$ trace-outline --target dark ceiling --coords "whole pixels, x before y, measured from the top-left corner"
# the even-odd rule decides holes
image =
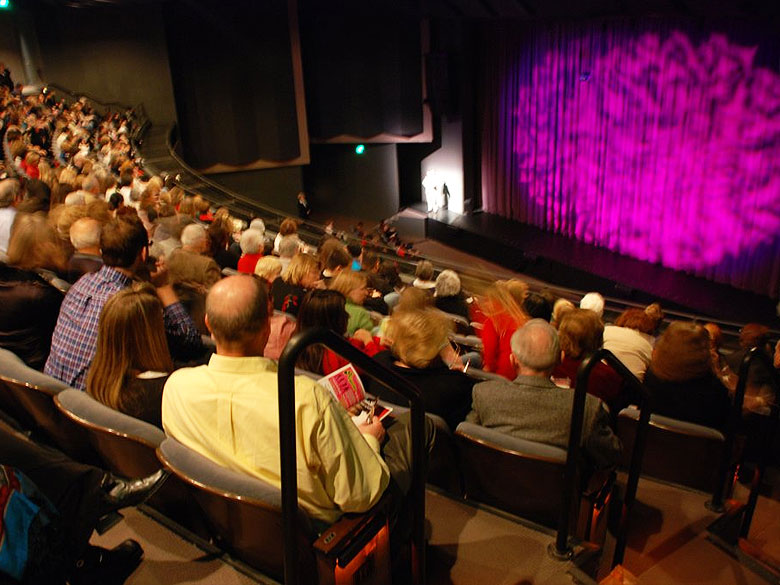
[[[347,5],[358,6],[363,10],[398,11],[417,16],[446,19],[518,19],[522,20],[603,17],[615,16],[678,15],[697,17],[732,17],[762,20],[769,19],[775,23],[780,15],[780,0],[540,0],[365,0],[359,3],[341,0],[298,0],[299,4],[329,2],[329,8],[333,10],[344,9]],[[165,2],[174,0],[10,0],[19,4],[43,4],[73,7],[89,7],[119,5],[134,5]],[[222,1],[242,2],[257,2],[263,0],[175,0],[188,4],[208,3],[215,10]]]

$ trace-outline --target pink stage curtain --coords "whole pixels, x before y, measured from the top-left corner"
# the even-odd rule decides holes
[[[717,27],[703,23],[624,19],[597,22],[497,25],[485,29],[482,152],[482,198],[484,210],[637,258],[776,297],[780,280],[780,81],[777,36],[753,23],[731,23]]]

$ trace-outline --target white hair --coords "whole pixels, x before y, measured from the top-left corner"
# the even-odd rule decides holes
[[[600,317],[602,317],[605,304],[603,296],[597,292],[589,292],[583,296],[580,302],[580,308],[590,310],[596,313]]]
[[[239,245],[244,254],[256,254],[261,251],[264,243],[264,235],[259,229],[249,228],[241,234]]]
[[[266,229],[264,222],[261,218],[255,218],[250,222],[249,229],[255,229],[260,231],[264,236]]]
[[[183,247],[191,247],[196,246],[207,238],[207,233],[204,227],[199,224],[194,223],[186,226],[182,231],[180,239]]]
[[[282,237],[279,246],[279,257],[292,258],[299,250],[301,242],[297,235],[293,234]]]
[[[536,318],[529,321],[512,335],[510,342],[512,352],[519,363],[538,372],[545,372],[555,367],[560,356],[560,346],[557,332],[546,320]]]
[[[435,296],[440,297],[445,297],[458,295],[461,290],[461,280],[455,271],[447,269],[441,272],[436,279]]]
[[[71,225],[69,233],[70,239],[74,249],[78,251],[90,247],[99,246],[102,227],[98,221],[89,217],[84,217],[77,220]]]
[[[79,190],[68,193],[65,198],[64,203],[66,205],[82,205],[86,204],[86,199],[83,191]]]

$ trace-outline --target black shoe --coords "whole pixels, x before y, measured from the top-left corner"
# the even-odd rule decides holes
[[[89,546],[82,557],[76,563],[68,580],[69,585],[122,585],[138,566],[143,558],[143,550],[138,542],[128,539],[111,550],[94,546]]]
[[[162,485],[169,475],[167,471],[161,469],[157,472],[144,478],[133,480],[123,480],[110,473],[106,473],[101,486],[104,492],[100,509],[100,516],[125,507],[135,506],[145,501],[155,493]]]

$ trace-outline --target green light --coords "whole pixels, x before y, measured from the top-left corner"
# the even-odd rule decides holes
[[[361,144],[357,144],[355,148],[355,153],[359,155],[362,155],[365,151],[365,145]],[[6,0],[0,0],[0,2],[4,1],[8,1]]]
[[[10,7],[10,0],[0,0],[0,9],[9,9]]]

